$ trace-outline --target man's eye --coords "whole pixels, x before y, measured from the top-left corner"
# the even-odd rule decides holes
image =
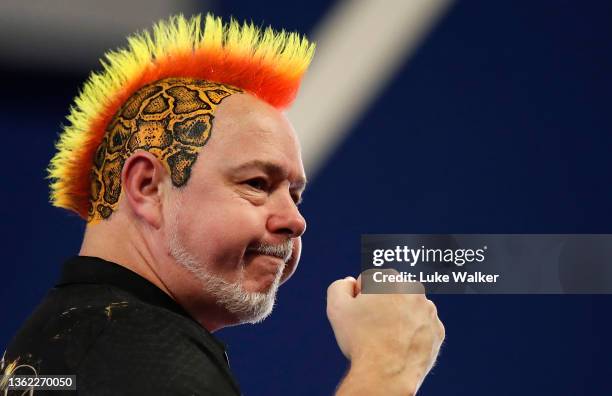
[[[302,197],[297,195],[292,195],[292,198],[297,207],[298,206],[302,203]]]
[[[267,181],[263,178],[254,178],[246,181],[245,184],[246,184],[255,189],[263,191],[267,191],[268,187]]]

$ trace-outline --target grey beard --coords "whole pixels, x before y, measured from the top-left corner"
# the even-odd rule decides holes
[[[284,243],[275,245],[261,243],[256,246],[252,248],[247,249],[247,252],[254,252],[265,255],[269,255],[281,258],[286,264],[292,256],[293,250],[293,239],[287,239]]]
[[[268,291],[264,292],[247,292],[242,285],[244,278],[244,267],[241,266],[239,278],[236,282],[231,283],[205,270],[202,262],[186,249],[178,234],[178,217],[175,211],[173,218],[177,220],[172,224],[169,237],[169,253],[179,264],[185,268],[201,282],[203,292],[214,298],[218,305],[238,318],[241,323],[259,323],[272,313],[284,266],[279,267],[274,280]],[[259,253],[278,256],[283,255],[285,264],[291,255],[293,245],[290,238],[287,243],[280,245],[259,245],[253,250]]]

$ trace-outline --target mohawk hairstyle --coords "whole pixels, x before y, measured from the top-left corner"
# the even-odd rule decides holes
[[[190,78],[230,85],[250,93],[278,109],[287,108],[295,98],[301,79],[313,57],[315,45],[298,33],[276,32],[269,27],[263,30],[250,23],[239,24],[235,19],[225,24],[218,18],[208,14],[202,27],[200,14],[188,19],[180,15],[159,22],[154,26],[152,34],[145,30],[128,38],[128,47],[107,53],[101,61],[103,69],[100,73],[93,72],[76,98],[67,118],[70,124],[64,128],[56,145],[57,151],[48,168],[48,178],[52,180],[50,198],[52,205],[74,211],[87,220],[91,182],[90,175],[95,153],[102,141],[109,123],[127,99],[143,86],[165,78],[178,77]]]

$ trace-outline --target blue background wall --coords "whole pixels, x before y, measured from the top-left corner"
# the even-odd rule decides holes
[[[294,278],[280,290],[277,311],[264,324],[226,329],[217,334],[229,344],[230,359],[246,395],[330,395],[347,367],[325,318],[325,290],[334,279],[358,272],[360,234],[369,233],[612,233],[612,188],[609,177],[612,166],[612,74],[612,2],[543,1],[529,2],[458,1],[370,109],[364,114],[307,191],[302,210],[309,223],[301,266]],[[438,363],[422,387],[422,395],[612,395],[611,296],[524,296],[448,295],[432,297],[447,328],[447,338]],[[78,252],[83,225],[79,218],[48,206],[44,169],[53,153],[53,143],[70,103],[86,75],[44,73],[34,66],[18,70],[2,66],[4,91],[0,98],[3,135],[1,217],[4,258],[0,278],[0,351],[57,277],[62,260]],[[224,1],[212,10],[221,15],[310,32],[331,5],[326,2],[252,2]]]

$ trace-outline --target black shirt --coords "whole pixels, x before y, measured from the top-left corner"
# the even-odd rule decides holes
[[[77,394],[91,395],[238,395],[240,391],[236,381],[230,372],[224,345],[196,322],[170,297],[147,280],[124,267],[98,258],[78,256],[71,259],[64,265],[60,281],[48,294],[12,340],[4,356],[4,368],[16,361],[18,365],[27,364],[33,368],[23,366],[13,373],[17,375],[48,374],[76,375]],[[53,395],[60,395],[60,391],[48,391]],[[33,395],[44,393],[36,390]]]

